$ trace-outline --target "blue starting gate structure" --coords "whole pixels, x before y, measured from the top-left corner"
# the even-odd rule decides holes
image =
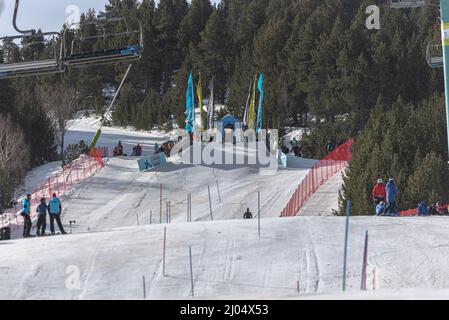
[[[225,142],[226,136],[226,129],[231,129],[233,132],[233,143],[241,142],[242,141],[243,131],[243,122],[240,120],[229,114],[217,121],[215,126],[217,129],[217,134],[219,134],[222,140],[222,142]]]

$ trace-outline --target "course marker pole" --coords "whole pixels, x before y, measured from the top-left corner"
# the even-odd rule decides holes
[[[210,186],[208,186],[208,190],[209,202],[210,211],[211,221],[215,220],[213,218],[213,213],[211,199]]]
[[[346,212],[346,220],[345,235],[344,254],[343,274],[343,292],[347,291],[346,290],[346,283],[347,265],[347,261],[348,241],[349,226],[350,212],[350,202],[348,199],[347,203]]]
[[[167,229],[168,228],[164,227],[164,231],[163,248],[163,275],[165,278],[166,274],[165,264],[166,262],[166,245],[167,233]]]
[[[365,239],[364,252],[362,266],[361,288],[362,291],[366,291],[367,283],[366,284],[367,278],[367,274],[368,254],[368,245],[369,235],[367,230],[366,232]]]
[[[260,203],[261,195],[259,190],[258,195],[258,234],[260,239],[261,233],[261,226],[260,224],[261,220],[260,222],[261,214]]]
[[[192,255],[192,248],[193,247],[189,246],[189,251],[190,267],[191,283],[191,292],[193,298],[194,296],[194,285],[193,272]]]

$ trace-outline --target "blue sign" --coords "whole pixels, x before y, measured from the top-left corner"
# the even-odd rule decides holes
[[[142,172],[150,171],[156,168],[157,167],[165,165],[168,162],[164,153],[159,153],[152,156],[143,158],[139,160],[138,161],[139,170]]]
[[[278,161],[279,165],[284,166],[282,167],[287,168],[287,156],[283,153],[280,151],[278,151]]]

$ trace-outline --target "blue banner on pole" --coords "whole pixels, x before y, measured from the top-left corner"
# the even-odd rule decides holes
[[[263,75],[261,72],[258,84],[258,89],[260,93],[259,104],[257,118],[257,126],[256,133],[258,134],[260,133],[262,129],[263,115],[263,111],[264,91],[264,80]]]
[[[164,153],[160,153],[150,157],[146,157],[139,160],[138,161],[139,170],[142,172],[150,171],[156,168],[164,165],[167,163],[167,159]]]
[[[186,94],[186,131],[190,133],[196,132],[195,131],[195,108],[194,95],[193,78],[192,73],[190,73],[188,82],[188,86]]]

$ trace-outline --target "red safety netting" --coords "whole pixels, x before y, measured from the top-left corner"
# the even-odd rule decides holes
[[[400,215],[402,217],[406,217],[417,216],[418,214],[418,209],[411,209],[409,210],[400,212],[399,216]]]
[[[351,157],[351,147],[354,140],[350,140],[344,144],[339,146],[324,159],[316,163],[305,178],[301,183],[281,213],[281,217],[288,217],[297,216],[304,205],[317,190],[334,176],[345,169]]]
[[[75,186],[99,172],[104,166],[104,162],[103,158],[107,157],[108,153],[108,148],[99,148],[90,151],[88,155],[83,155],[68,166],[62,168],[56,173],[49,177],[43,182],[37,186],[31,194],[32,195],[31,206],[31,217],[35,218],[36,215],[35,208],[39,203],[41,198],[50,199],[53,193],[55,193],[59,196],[63,196],[68,194],[73,190]],[[24,197],[16,199],[14,208],[9,209],[1,215],[1,226],[2,228],[12,224],[20,225],[17,216],[21,209],[21,203]]]
[[[419,211],[416,207],[416,209],[411,209],[404,211],[400,212],[399,215],[399,216],[404,217],[415,217],[419,215]],[[446,210],[449,208],[449,205],[442,205],[435,208],[440,212]]]

